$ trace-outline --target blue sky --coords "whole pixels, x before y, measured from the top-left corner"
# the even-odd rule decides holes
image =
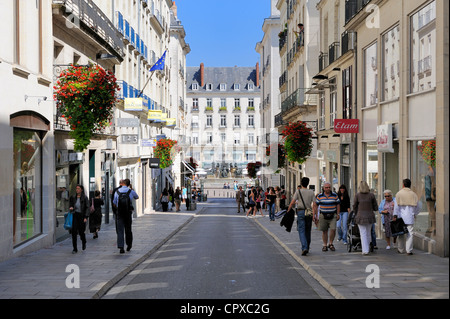
[[[247,67],[254,66],[259,62],[259,55],[255,50],[256,44],[262,40],[263,35],[262,26],[265,18],[270,17],[270,0],[175,0],[178,10],[178,17],[186,31],[186,42],[191,46],[191,51],[187,56],[187,66],[198,66],[203,62],[206,67],[224,67],[243,66]]]

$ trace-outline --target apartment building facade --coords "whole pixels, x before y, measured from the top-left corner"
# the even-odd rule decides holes
[[[19,256],[53,244],[55,231],[54,204],[55,200],[54,179],[54,142],[53,125],[52,54],[53,50],[51,4],[49,1],[4,1],[0,16],[3,22],[4,32],[0,49],[0,77],[2,84],[0,88],[0,174],[4,183],[0,190],[0,261]]]
[[[280,13],[276,6],[277,0],[271,0],[271,15],[265,19],[262,28],[264,35],[261,41],[257,43],[255,49],[260,55],[260,78],[261,94],[260,123],[261,127],[260,150],[263,159],[264,159],[260,177],[261,185],[265,190],[268,186],[285,185],[284,175],[277,173],[279,171],[277,162],[278,160],[277,154],[273,154],[270,158],[266,156],[265,152],[266,148],[273,145],[271,149],[276,149],[279,142],[279,137],[278,130],[275,126],[275,116],[281,112],[281,104],[279,98],[279,80],[281,73],[281,61],[279,53],[279,39],[278,35],[281,29]]]
[[[187,157],[191,157],[200,164],[200,168],[208,170],[210,177],[226,177],[230,178],[240,176],[247,178],[243,172],[249,162],[257,162],[262,160],[257,147],[260,130],[260,105],[261,101],[259,79],[259,63],[254,67],[205,67],[203,63],[198,67],[187,67],[187,93],[186,97],[187,109],[187,122],[189,126],[189,137],[192,145],[188,152]]]
[[[314,133],[313,148],[311,155],[304,164],[288,162],[282,173],[285,177],[288,198],[294,194],[302,177],[306,176],[310,178],[310,186],[316,190],[320,189],[320,181],[317,173],[319,164],[317,157],[317,107],[318,99],[317,90],[314,90],[312,77],[318,73],[318,66],[315,62],[315,57],[319,56],[319,16],[316,6],[319,1],[311,1],[291,0],[287,1],[279,0],[276,5],[280,12],[281,26],[279,37],[279,53],[281,60],[281,72],[279,83],[281,106],[281,112],[275,116],[275,124],[280,134],[286,125],[293,122],[302,121],[312,128]]]
[[[448,78],[445,74],[448,70],[448,21],[449,5],[447,1],[434,0],[430,1],[410,0],[406,1],[346,1],[345,24],[346,31],[357,32],[357,45],[355,51],[356,87],[356,116],[360,121],[360,132],[357,137],[356,146],[356,180],[367,180],[380,202],[384,189],[391,189],[394,193],[402,187],[402,179],[409,178],[412,182],[412,188],[420,198],[421,213],[416,218],[414,238],[415,247],[443,256],[448,256],[449,215],[447,190],[449,185],[448,156],[448,122],[449,118],[448,87]]]

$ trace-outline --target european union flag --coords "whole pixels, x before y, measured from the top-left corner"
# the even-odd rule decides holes
[[[150,70],[150,72],[158,70],[163,70],[164,68],[165,63],[166,51],[165,51],[161,58],[158,60]]]

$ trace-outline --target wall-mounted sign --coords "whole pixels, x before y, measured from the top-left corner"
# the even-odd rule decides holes
[[[140,120],[137,118],[117,118],[117,126],[120,127],[139,127],[140,124]]]
[[[158,158],[150,158],[149,161],[149,166],[150,168],[159,169],[160,161],[160,159]]]
[[[150,138],[152,139],[142,139],[141,142],[141,146],[144,147],[156,147],[156,139],[154,138]]]
[[[162,110],[149,110],[148,113],[148,120],[152,122],[161,122],[162,112]]]
[[[141,98],[125,98],[124,103],[124,110],[127,111],[143,111],[144,106],[143,105],[143,99]]]
[[[377,148],[379,152],[387,152],[394,153],[393,142],[393,135],[392,124],[383,124],[385,125],[381,125],[377,126]]]
[[[334,122],[334,129],[335,133],[343,134],[344,133],[359,133],[359,119],[335,119]]]
[[[138,144],[138,134],[125,134],[121,135],[121,140],[122,144]]]

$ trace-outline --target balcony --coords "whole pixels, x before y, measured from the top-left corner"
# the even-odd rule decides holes
[[[287,79],[287,73],[286,71],[280,76],[279,80],[279,84],[280,90],[282,86],[286,83]]]
[[[275,127],[277,127],[282,126],[284,122],[283,121],[283,117],[281,112],[280,114],[276,115],[275,118]]]
[[[292,109],[296,107],[300,107],[304,105],[305,105],[305,93],[303,89],[298,89],[285,100],[282,103],[282,111],[283,113]]]
[[[57,9],[59,8],[61,13],[68,19],[72,21],[77,27],[96,40],[108,50],[112,54],[116,56],[119,62],[123,62],[124,52],[124,46],[120,32],[115,27],[109,19],[95,4],[93,0],[53,0],[53,8]],[[78,28],[73,28],[77,30]]]
[[[341,43],[342,45],[341,50],[341,54],[342,56],[346,54],[348,52],[356,49],[356,40],[357,42],[356,32],[352,31],[346,31],[342,34],[341,39]]]
[[[319,73],[325,69],[329,64],[328,54],[321,52],[319,56]]]
[[[329,65],[330,65],[336,61],[340,56],[340,43],[338,42],[333,42],[329,47],[329,56],[328,54],[329,60]]]
[[[345,5],[345,24],[349,23],[359,12],[363,10],[364,7],[372,1],[373,0],[346,0]]]

